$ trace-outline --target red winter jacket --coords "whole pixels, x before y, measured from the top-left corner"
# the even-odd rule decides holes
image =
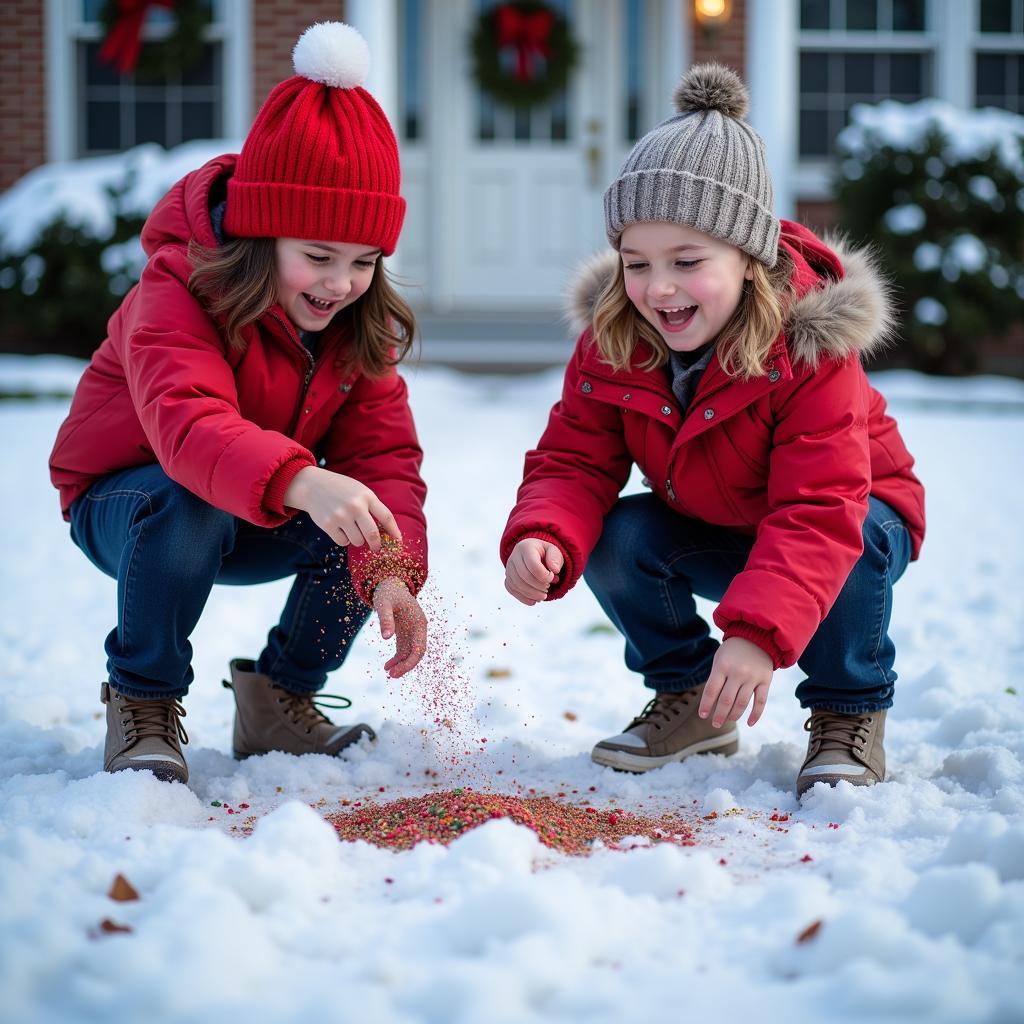
[[[321,460],[328,469],[353,477],[372,489],[397,518],[406,546],[402,574],[415,592],[426,577],[425,486],[418,472],[422,459],[403,381],[394,370],[379,380],[342,368],[341,355],[347,344],[345,328],[329,326],[322,335],[315,364],[281,307],[276,304],[244,332],[247,344],[243,352],[229,346],[220,327],[186,289],[192,266],[186,251],[190,238],[209,248],[217,245],[209,213],[213,188],[220,196],[237,158],[229,154],[212,160],[177,183],[158,204],[144,226],[142,242],[148,261],[140,281],[126,296],[108,324],[108,334],[82,376],[50,457],[51,480],[59,490],[65,520],[72,503],[100,477],[130,467],[158,462],[167,475],[210,504],[260,526],[275,527],[296,513],[283,505],[283,495],[296,472]],[[364,546],[350,549],[353,581],[365,601],[384,564]]]
[[[610,510],[636,462],[656,494],[680,514],[756,536],[744,570],[735,577],[714,614],[725,635],[747,637],[771,655],[777,668],[794,664],[826,615],[862,550],[862,529],[869,493],[890,504],[907,522],[916,559],[924,533],[924,490],[911,470],[913,463],[881,396],[868,382],[859,359],[883,342],[891,327],[886,285],[863,252],[831,250],[803,226],[784,221],[780,244],[794,260],[797,296],[762,377],[745,382],[728,376],[714,357],[685,415],[681,415],[664,367],[613,372],[600,358],[589,328],[583,331],[565,376],[564,388],[536,450],[526,455],[525,476],[500,545],[503,562],[519,540],[532,535],[559,546],[567,564],[548,597],[561,598],[578,580]],[[577,315],[586,319],[618,256],[612,254],[589,269],[577,292]],[[645,362],[646,348],[634,362]]]

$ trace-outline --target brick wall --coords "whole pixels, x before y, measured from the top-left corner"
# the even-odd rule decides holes
[[[5,0],[3,7],[3,43],[0,47],[0,191],[6,189],[25,173],[46,160],[45,72],[43,65],[44,39],[44,4],[39,0]]]
[[[344,20],[344,3],[340,0],[303,0],[302,4],[290,0],[252,0],[253,72],[253,108],[254,116],[273,87],[292,74],[291,52],[297,39],[304,29],[315,22]]]
[[[685,3],[686,15],[689,19],[691,32],[693,62],[698,63],[713,60],[735,69],[743,78],[745,71],[745,50],[746,0],[732,0],[730,20],[722,27],[715,29],[706,29],[697,21],[692,0],[676,0]]]

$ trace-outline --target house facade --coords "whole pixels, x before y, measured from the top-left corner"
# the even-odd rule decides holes
[[[367,37],[373,58],[368,86],[386,108],[400,138],[409,214],[393,269],[418,286],[418,306],[441,315],[505,310],[528,316],[556,309],[570,268],[603,243],[601,195],[637,136],[671,113],[671,93],[686,66],[715,58],[740,70],[751,89],[750,119],[764,137],[777,189],[777,212],[821,226],[831,222],[829,153],[852,104],[888,98],[910,101],[934,95],[963,108],[988,105],[1024,111],[1024,0],[549,0],[567,24],[580,56],[566,88],[548,101],[523,110],[496,103],[475,81],[469,42],[475,23],[502,0],[203,0],[202,52],[185,70],[154,79],[121,74],[96,58],[104,35],[104,0],[5,0],[0,72],[0,190],[40,163],[115,152],[146,141],[171,146],[195,138],[241,139],[269,88],[290,72],[290,48],[304,27],[316,20],[348,20]],[[141,37],[156,40],[175,33],[175,15],[159,2],[149,6]]]

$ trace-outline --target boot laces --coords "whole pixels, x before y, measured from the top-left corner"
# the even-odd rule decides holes
[[[660,693],[650,700],[640,714],[627,726],[625,732],[640,725],[649,723],[653,725],[656,730],[661,731],[663,722],[668,723],[680,716],[696,694],[696,690],[692,689],[678,693]]]
[[[278,703],[283,705],[285,712],[294,724],[304,726],[307,734],[311,733],[314,727],[322,724],[333,725],[333,723],[320,708],[343,709],[351,707],[352,702],[347,697],[331,694],[318,694],[315,699],[313,694],[296,693],[275,687],[278,691]]]
[[[804,724],[804,729],[811,734],[811,744],[815,746],[819,753],[827,750],[845,752],[851,751],[863,755],[868,738],[873,717],[871,714],[861,715],[843,714],[820,709],[814,711]]]
[[[188,736],[181,722],[186,713],[182,704],[174,698],[151,700],[134,699],[121,695],[121,707],[124,715],[122,722],[125,729],[125,738],[128,743],[148,737],[156,737],[173,743],[176,737],[183,744],[188,744]]]

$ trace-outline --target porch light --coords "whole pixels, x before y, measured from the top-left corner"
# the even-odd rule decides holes
[[[724,26],[728,21],[731,15],[731,0],[694,0],[694,9],[697,22],[704,30],[715,30]]]

